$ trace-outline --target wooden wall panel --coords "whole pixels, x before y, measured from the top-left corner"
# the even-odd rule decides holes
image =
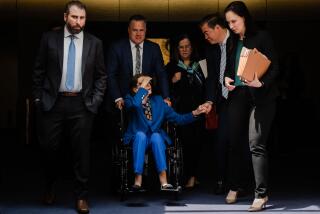
[[[266,0],[253,0],[247,1],[249,0],[245,1],[245,2],[254,20],[264,20],[266,16]],[[222,15],[223,14],[224,10],[227,6],[227,5],[233,1],[234,0],[219,0],[219,11]]]
[[[218,10],[218,0],[169,0],[169,21],[198,21],[204,16],[210,13],[216,13]]]
[[[24,19],[39,19],[50,20],[54,21],[63,20],[63,14],[66,1],[64,0],[41,0],[43,1],[35,0],[18,0],[18,11],[19,17],[22,17]],[[87,5],[88,19],[91,21],[119,21],[119,0],[94,0],[96,1],[90,0],[82,0]]]
[[[318,0],[267,0],[267,20],[319,20],[320,16],[319,17],[320,7],[320,1]]]
[[[18,16],[20,20],[31,19],[37,19],[55,21],[63,20],[63,13],[64,9],[65,1],[61,0],[44,0],[40,1],[36,0],[18,0],[17,4]]]
[[[120,21],[128,21],[129,17],[134,14],[140,14],[144,15],[147,19],[149,21],[168,21],[168,0],[138,0],[119,0],[120,2]]]
[[[3,21],[12,20],[16,18],[16,1],[10,0],[0,0],[0,13],[1,21]]]
[[[218,11],[222,13],[224,9],[232,0],[82,0],[88,7],[89,20],[94,21],[127,21],[132,14],[140,13],[146,16],[149,21],[159,21],[163,22],[170,21],[197,21],[206,14],[213,13]],[[320,0],[245,0],[245,1],[255,20],[320,20],[318,14],[320,10]],[[37,19],[54,21],[61,20],[66,0],[0,0],[0,9],[2,20],[8,19],[12,19],[18,15],[19,19]],[[18,8],[17,14],[15,9]]]
[[[120,0],[94,0],[96,1],[90,0],[85,0],[84,3],[86,3],[88,12],[88,20],[93,21],[119,21],[120,14],[119,1]]]

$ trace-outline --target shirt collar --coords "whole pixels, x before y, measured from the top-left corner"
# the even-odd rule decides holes
[[[67,29],[66,25],[64,28],[64,38],[66,38],[70,36],[71,34]],[[77,39],[83,39],[83,31],[79,32],[81,33],[75,34],[74,33],[74,37]]]
[[[229,30],[227,29],[226,28],[227,32],[226,30],[226,35],[222,43],[220,44],[222,45],[226,45],[227,39],[229,38],[230,34]]]
[[[129,38],[130,44],[131,49],[134,49],[136,46],[135,42],[134,44]],[[143,46],[144,42],[141,42],[139,45],[140,49],[143,49]]]

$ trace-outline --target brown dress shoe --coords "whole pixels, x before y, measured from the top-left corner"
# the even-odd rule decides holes
[[[88,202],[86,200],[80,199],[81,200],[77,200],[76,207],[76,211],[77,209],[78,213],[82,214],[86,214],[89,213],[89,209]]]
[[[53,189],[49,189],[51,190],[46,190],[43,197],[43,203],[46,205],[52,205],[54,203],[55,199],[55,194]]]

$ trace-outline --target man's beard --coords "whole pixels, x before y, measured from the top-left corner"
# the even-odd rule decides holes
[[[66,25],[68,30],[71,34],[77,34],[81,32],[84,28],[85,27],[80,27],[79,25],[80,29],[76,28],[78,29],[74,28],[73,29],[70,25],[70,24],[67,23]]]

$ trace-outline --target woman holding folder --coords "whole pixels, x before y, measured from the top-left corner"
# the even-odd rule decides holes
[[[249,145],[252,158],[253,169],[255,181],[255,198],[248,211],[259,211],[264,208],[268,200],[268,189],[267,180],[268,174],[267,143],[268,137],[274,117],[276,108],[276,104],[275,100],[278,94],[275,84],[275,79],[278,73],[278,64],[272,40],[268,33],[256,29],[250,14],[245,4],[240,1],[233,1],[224,10],[226,20],[231,30],[237,35],[234,50],[227,64],[225,75],[225,85],[229,91],[229,107],[228,111],[229,121],[229,132],[231,150],[230,159],[230,190],[226,198],[226,203],[235,203],[237,200],[241,171],[241,166],[244,162],[243,146],[249,142]],[[245,80],[236,75],[239,63],[241,48],[256,49],[267,57],[272,62],[265,73],[260,79],[255,73],[253,81]]]

